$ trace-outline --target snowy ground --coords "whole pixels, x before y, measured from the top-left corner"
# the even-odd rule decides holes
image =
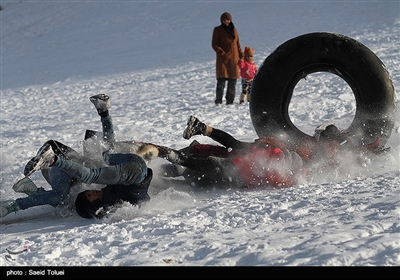
[[[255,60],[259,66],[278,45],[291,38],[308,32],[327,31],[347,35],[366,45],[383,61],[391,75],[396,89],[400,88],[399,1],[279,1],[212,2],[204,1],[177,2],[101,1],[1,1],[1,127],[0,200],[22,197],[10,188],[21,176],[25,164],[46,140],[55,139],[81,151],[84,132],[88,129],[100,129],[99,119],[88,97],[103,92],[112,98],[112,113],[118,140],[142,140],[179,148],[187,146],[191,141],[181,138],[187,119],[191,113],[214,127],[222,128],[240,139],[251,141],[257,137],[251,122],[248,105],[215,107],[214,54],[210,45],[212,28],[218,24],[221,12],[229,11],[239,32],[243,49],[247,44],[255,49]],[[315,178],[315,183],[277,190],[242,191],[230,189],[195,190],[189,185],[166,185],[155,179],[150,188],[151,202],[140,209],[126,204],[110,218],[100,221],[82,219],[67,206],[54,210],[51,206],[36,207],[3,217],[0,226],[0,265],[24,268],[47,266],[380,266],[400,266],[400,124],[397,118],[392,135],[387,144],[392,149],[389,153],[360,167],[346,166],[335,176]],[[349,87],[334,75],[310,76],[306,83],[298,83],[290,108],[291,120],[307,134],[323,121],[333,121],[343,130],[351,123],[355,112],[355,100]],[[7,261],[5,248],[27,248],[27,252],[15,256],[13,261]],[[33,177],[37,184],[47,187],[43,178],[38,174]],[[213,141],[202,136],[196,136],[196,140],[206,144]],[[161,160],[150,163],[155,170]]]

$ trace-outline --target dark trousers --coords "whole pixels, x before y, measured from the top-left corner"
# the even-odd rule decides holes
[[[225,78],[218,78],[217,81],[216,93],[216,97],[215,104],[222,104],[223,95],[226,82],[227,81],[228,81],[226,93],[226,104],[233,104],[235,98],[236,90],[236,85],[237,79]]]
[[[255,143],[253,142],[245,142],[238,140],[228,133],[224,131],[214,128],[213,128],[211,133],[212,134],[208,136],[217,142],[218,142],[227,148],[230,148],[234,150],[246,149],[250,149],[250,147]]]
[[[243,185],[240,179],[240,176],[233,162],[227,157],[221,157],[209,155],[205,155],[189,152],[185,152],[181,150],[175,150],[168,147],[156,145],[159,151],[159,157],[164,158],[173,164],[183,166],[188,168],[187,172],[194,182],[199,184],[206,183],[227,183],[233,186],[237,185],[241,186]],[[196,148],[196,145],[192,146]]]

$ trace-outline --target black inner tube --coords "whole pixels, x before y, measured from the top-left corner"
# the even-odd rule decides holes
[[[328,72],[336,75],[345,80],[352,90],[356,101],[356,113],[353,121],[345,131],[362,145],[368,144],[375,141],[378,136],[384,145],[389,138],[394,125],[396,107],[395,102],[394,87],[389,74],[381,60],[369,49],[354,39],[336,33],[317,32],[299,36],[284,43],[268,56],[260,67],[253,81],[250,98],[250,113],[254,128],[259,136],[271,135],[291,141],[302,141],[313,136],[303,132],[292,123],[289,117],[288,109],[295,87],[300,80],[310,74],[318,72]]]

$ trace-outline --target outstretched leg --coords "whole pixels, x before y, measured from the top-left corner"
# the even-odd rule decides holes
[[[98,168],[89,168],[75,162],[56,156],[50,145],[47,143],[38,151],[36,163],[34,167],[35,170],[52,168],[57,168],[66,173],[71,177],[79,179],[84,183],[91,184],[91,183],[109,185],[119,184],[126,185],[140,183],[146,178],[148,169],[147,166],[142,157],[135,154],[108,154],[110,165]]]
[[[101,118],[102,127],[103,131],[103,137],[104,143],[106,147],[106,150],[114,149],[115,147],[115,140],[114,129],[111,116],[109,114],[109,110],[111,106],[109,96],[108,96],[104,94],[99,94],[90,97],[90,100],[94,105],[97,110],[98,113]]]
[[[174,164],[183,166],[188,168],[199,172],[204,173],[209,177],[211,175],[217,181],[223,180],[229,178],[234,178],[238,176],[234,165],[230,159],[221,157],[209,156],[204,157],[195,155],[181,150],[175,150],[168,147],[153,144],[149,144],[144,146],[139,150],[137,154],[148,160],[155,159],[153,158],[158,157],[163,158]]]
[[[39,188],[35,193],[27,197],[21,198],[17,198],[16,201],[20,209],[23,210],[27,209],[31,207],[48,204],[55,207],[62,201],[66,198],[72,185],[70,184],[79,184],[79,181],[73,181],[71,177],[68,174],[57,168],[53,168],[49,170],[50,181],[52,188],[51,190],[44,190],[43,188]]]
[[[228,133],[219,129],[217,129],[203,123],[197,118],[191,115],[187,123],[187,127],[184,132],[182,136],[186,139],[190,139],[193,135],[202,135],[207,136],[223,145],[228,148],[237,149],[244,149],[249,148],[252,143],[240,141],[238,140]]]

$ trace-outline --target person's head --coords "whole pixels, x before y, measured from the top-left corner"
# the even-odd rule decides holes
[[[346,139],[345,135],[335,126],[336,125],[330,124],[325,129],[321,131],[320,136],[320,141],[337,141],[340,143],[346,140]]]
[[[253,60],[254,49],[250,48],[251,47],[246,46],[244,52],[244,59],[247,61],[252,62]]]
[[[346,138],[345,136],[335,125],[331,124],[332,125],[328,125],[325,129],[320,131],[319,133],[318,142],[319,146],[321,147],[325,154],[330,155],[335,155],[338,151],[339,150],[341,145],[346,142]]]
[[[98,218],[102,218],[103,212],[102,210],[103,206],[102,199],[102,191],[96,190],[87,190],[78,194],[78,195],[75,201],[75,207],[77,212],[81,217],[89,219]]]
[[[229,25],[232,21],[232,17],[230,13],[226,12],[225,12],[221,15],[220,19],[221,23],[226,26],[230,26]]]

